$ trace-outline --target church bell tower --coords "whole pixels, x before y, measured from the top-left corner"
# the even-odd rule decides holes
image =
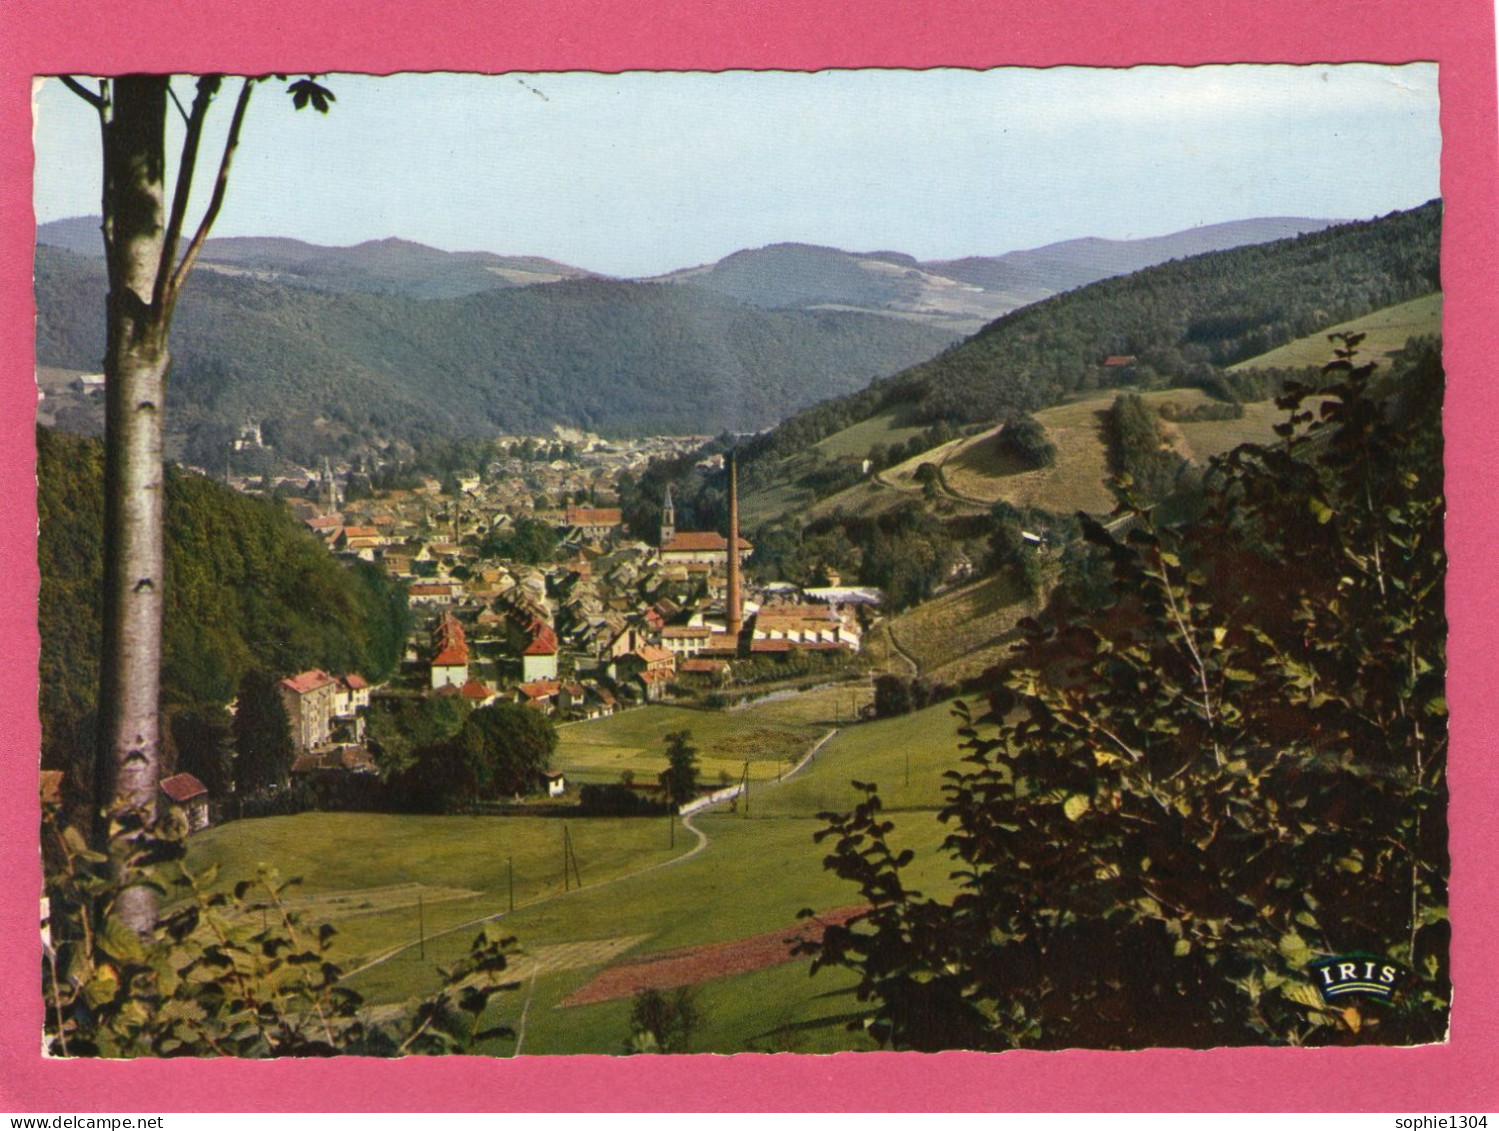
[[[659,544],[663,547],[672,540],[676,533],[673,501],[669,483],[666,489],[662,507]]]

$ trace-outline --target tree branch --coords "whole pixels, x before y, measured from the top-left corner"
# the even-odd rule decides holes
[[[240,133],[255,79],[247,76],[239,93],[211,198],[206,212],[181,262],[172,273],[166,296],[166,310],[169,317],[181,289],[222,206],[232,162],[238,145]]]
[[[221,83],[219,76],[203,76],[198,80],[197,91],[190,115],[184,114],[187,126],[179,162],[176,184],[153,295],[153,306],[160,307],[167,296],[181,241],[181,233],[189,201],[203,128],[209,107]]]
[[[169,80],[167,87],[167,92],[179,112],[185,123],[189,123],[189,116],[171,85]],[[200,78],[200,86],[202,81]]]
[[[93,107],[97,111],[102,113],[105,106],[104,100],[101,96],[90,91],[71,76],[63,75],[59,76],[59,80],[70,90]]]

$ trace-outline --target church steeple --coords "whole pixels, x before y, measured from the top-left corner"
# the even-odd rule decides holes
[[[660,544],[664,546],[671,541],[676,533],[673,500],[670,486],[668,483],[664,496],[661,515],[660,538]]]

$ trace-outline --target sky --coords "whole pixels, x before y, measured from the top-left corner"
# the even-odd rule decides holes
[[[1247,65],[1180,68],[678,73],[324,76],[337,101],[327,116],[297,111],[274,80],[256,88],[216,236],[275,234],[333,246],[395,236],[442,248],[544,256],[603,273],[637,278],[713,261],[739,249],[792,240],[856,250],[896,250],[927,260],[997,254],[1077,237],[1138,238],[1257,215],[1362,219],[1417,205],[1440,194],[1437,67],[1345,64],[1300,67]],[[35,202],[37,222],[99,212],[99,125],[92,109],[53,79],[35,89]],[[226,131],[234,85],[211,119],[213,143]],[[200,211],[213,176],[204,171],[193,186]],[[176,89],[188,104],[192,82],[181,78]]]

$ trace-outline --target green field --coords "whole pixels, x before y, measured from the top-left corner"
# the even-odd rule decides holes
[[[905,444],[913,437],[922,434],[923,428],[919,426],[903,426],[898,423],[898,414],[893,410],[878,414],[824,438],[813,447],[826,458],[865,457],[875,444]]]
[[[1443,297],[1440,292],[1383,309],[1367,316],[1349,321],[1297,340],[1232,367],[1239,369],[1321,366],[1331,359],[1331,347],[1327,335],[1331,333],[1364,332],[1368,337],[1358,346],[1363,361],[1373,360],[1378,364],[1387,365],[1392,354],[1399,351],[1410,337],[1440,335]]]
[[[697,838],[678,824],[673,861],[665,819],[577,819],[568,823],[583,874],[583,890],[561,891],[559,820],[535,818],[408,817],[364,814],[316,814],[238,822],[194,837],[190,866],[221,861],[226,884],[250,872],[258,859],[274,863],[283,874],[300,874],[309,921],[328,918],[340,929],[337,957],[352,969],[416,939],[416,917],[410,884],[420,884],[434,901],[425,905],[425,957],[414,945],[353,975],[350,982],[376,1008],[413,999],[436,985],[435,966],[454,960],[478,932],[473,920],[505,910],[506,856],[516,857],[517,909],[500,920],[524,949],[513,965],[520,990],[496,997],[490,1019],[524,1026],[524,1053],[620,1052],[627,1036],[628,999],[564,1007],[560,1003],[604,967],[623,958],[790,929],[802,907],[823,910],[857,904],[857,892],[822,868],[823,849],[812,841],[822,810],[848,809],[857,800],[851,779],[878,781],[898,823],[895,841],[916,851],[910,882],[932,894],[948,888],[949,861],[937,851],[945,829],[935,818],[944,774],[960,755],[949,706],[939,706],[903,718],[843,727],[794,778],[753,784],[748,804],[697,814],[695,821],[708,843],[687,857]],[[805,960],[702,982],[697,1001],[706,1019],[694,1051],[794,1050],[814,1052],[869,1046],[866,1038],[846,1031],[842,1022],[855,1008],[848,977],[829,973],[810,980]],[[831,707],[814,696],[793,696],[730,714],[758,725],[806,726]],[[485,1052],[510,1056],[515,1042],[497,1039]],[[669,715],[633,712],[671,727]]]
[[[552,762],[576,784],[618,782],[626,769],[640,782],[654,781],[666,767],[664,734],[687,729],[697,750],[700,781],[711,784],[740,780],[747,760],[752,781],[772,780],[796,763],[809,746],[840,721],[847,721],[870,695],[862,685],[823,688],[781,696],[727,711],[656,705],[625,711],[608,718],[566,725],[559,729],[559,745]]]

